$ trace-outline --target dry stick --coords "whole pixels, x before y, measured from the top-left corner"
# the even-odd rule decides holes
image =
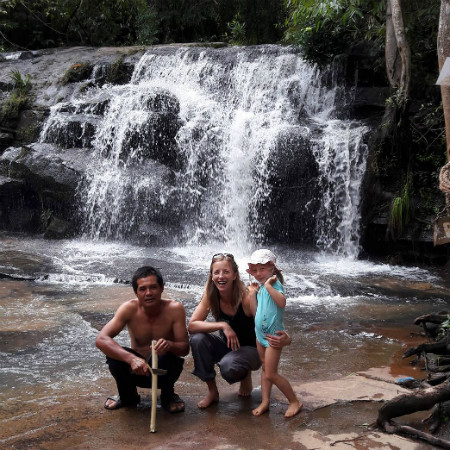
[[[152,370],[152,396],[151,413],[150,432],[156,432],[156,421],[157,399],[157,374]],[[156,370],[158,366],[158,362],[155,348],[156,340],[152,340],[152,368]]]

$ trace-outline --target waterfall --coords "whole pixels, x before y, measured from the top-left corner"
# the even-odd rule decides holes
[[[196,244],[219,241],[244,248],[267,241],[313,243],[325,250],[352,256],[357,256],[359,237],[359,190],[365,167],[366,146],[363,139],[368,130],[363,124],[347,118],[342,86],[330,79],[331,71],[322,71],[303,60],[297,49],[278,46],[216,49],[194,48],[157,48],[147,51],[136,65],[130,83],[118,86],[105,85],[92,88],[74,98],[70,105],[62,104],[54,106],[41,135],[41,141],[81,147],[91,148],[86,176],[78,189],[79,208],[86,236],[93,238],[135,239]],[[61,130],[74,128],[76,139],[69,139]]]

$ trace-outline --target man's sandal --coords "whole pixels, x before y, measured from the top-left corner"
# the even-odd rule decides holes
[[[104,407],[109,410],[115,410],[124,407],[129,407],[127,406],[133,407],[137,406],[140,402],[140,397],[138,394],[134,402],[129,403],[125,403],[121,400],[119,395],[114,395],[116,396],[109,396],[105,402]],[[108,400],[112,400],[116,404],[108,405],[107,405]]]
[[[104,407],[109,410],[114,410],[118,409],[122,407],[122,403],[119,395],[114,395],[116,396],[109,396],[105,402]],[[111,400],[115,402],[115,404],[112,404],[108,405],[108,400]]]
[[[177,394],[173,393],[170,397],[162,399],[161,400],[161,406],[167,411],[171,413],[176,413],[181,412],[185,410],[185,404],[184,402]]]

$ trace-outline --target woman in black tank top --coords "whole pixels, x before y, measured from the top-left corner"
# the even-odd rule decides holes
[[[239,276],[239,270],[232,254],[225,253],[213,255],[209,274],[204,293],[189,322],[188,330],[191,335],[190,341],[194,363],[194,374],[207,384],[208,393],[198,404],[198,408],[206,408],[219,400],[219,393],[215,379],[216,374],[215,363],[219,368],[222,376],[229,384],[240,382],[238,396],[251,396],[252,388],[251,372],[260,368],[261,364],[256,348],[256,340],[254,328],[254,322],[246,295],[246,289]],[[281,347],[290,344],[291,338],[283,332],[272,340],[274,346]],[[215,321],[206,321],[210,312]]]

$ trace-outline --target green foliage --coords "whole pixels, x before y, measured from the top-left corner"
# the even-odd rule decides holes
[[[157,39],[159,21],[157,15],[156,11],[151,7],[142,6],[136,19],[136,43],[140,45],[151,45],[158,42],[158,37]]]
[[[450,316],[448,315],[447,314],[447,319],[443,322],[440,325],[438,333],[438,338],[440,339],[444,337],[449,334],[450,330]]]
[[[160,32],[159,36],[161,42],[190,42],[203,39],[207,35],[216,31],[215,22],[217,11],[217,2],[213,0],[152,0],[152,5],[157,14]]]
[[[402,109],[405,105],[406,99],[401,90],[399,89],[395,89],[391,96],[386,99],[386,106],[393,108]]]
[[[444,201],[444,197],[436,196],[440,169],[446,162],[446,148],[445,127],[443,111],[438,92],[433,96],[428,96],[428,101],[422,103],[419,109],[415,114],[411,116],[410,124],[412,136],[412,151],[413,157],[411,163],[416,190],[417,200],[417,210],[425,220],[435,216],[438,210],[442,209],[442,203],[437,203],[439,200]]]
[[[118,45],[150,45],[157,43],[208,41],[216,41],[228,36],[231,30],[231,39],[237,39],[243,42],[254,44],[277,42],[281,39],[285,17],[284,0],[98,0],[94,1],[78,0],[0,0],[0,46],[5,49],[24,48],[40,48],[73,45],[91,45],[95,46]],[[237,16],[241,17],[238,22],[232,23]],[[228,29],[228,24],[232,25],[233,30]]]
[[[13,83],[13,89],[17,91],[22,94],[26,94],[30,91],[31,87],[30,75],[28,73],[23,79],[21,74],[18,70],[14,70],[10,72],[9,77]]]
[[[100,0],[94,1],[72,0],[7,0],[1,3],[0,30],[6,30],[0,36],[0,45],[9,48],[13,46],[31,48],[51,47],[71,44],[94,45],[126,45],[139,43],[148,44],[153,43],[156,30],[155,12],[148,5],[146,0]]]
[[[0,123],[8,119],[15,119],[19,117],[20,111],[26,107],[30,100],[30,94],[31,86],[30,75],[26,75],[24,79],[18,70],[10,72],[9,77],[14,85],[10,95],[3,104],[0,115]]]
[[[122,84],[128,82],[130,77],[125,68],[123,63],[124,55],[121,55],[109,66],[108,71],[106,78],[106,83],[117,84]]]
[[[229,29],[231,38],[230,39],[230,43],[233,45],[245,45],[247,41],[246,32],[246,26],[244,22],[242,22],[239,14],[237,14],[233,20],[233,21],[228,24]]]
[[[375,46],[382,47],[384,40],[384,2],[373,0],[284,0],[288,11],[288,17],[286,21],[286,32],[284,38],[286,42],[298,44],[302,47],[305,58],[313,62],[326,63],[335,55],[343,52],[356,41],[372,41]]]
[[[390,225],[391,231],[397,235],[401,235],[404,229],[404,227],[408,225],[411,220],[413,216],[411,185],[411,178],[408,174],[407,180],[402,189],[399,196],[395,197],[392,204]]]

